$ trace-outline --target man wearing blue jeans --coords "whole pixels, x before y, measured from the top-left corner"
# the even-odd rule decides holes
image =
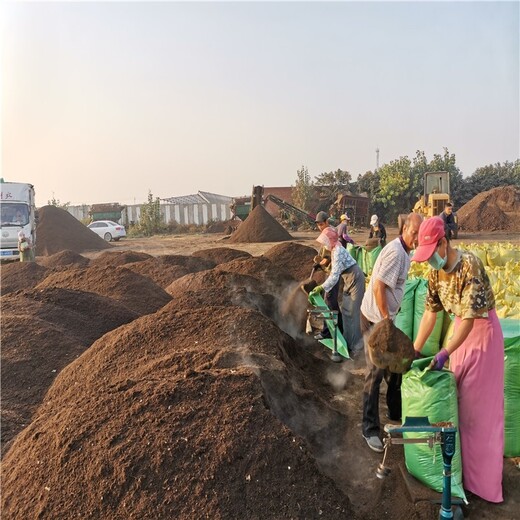
[[[362,433],[370,449],[377,452],[383,452],[383,445],[380,438],[379,401],[380,386],[384,377],[387,383],[387,392],[386,399],[390,419],[399,420],[401,416],[401,397],[400,393],[401,375],[392,373],[387,370],[376,367],[370,360],[367,350],[367,340],[373,325],[385,319],[394,319],[398,312],[403,298],[404,288],[410,265],[410,252],[416,246],[419,228],[423,218],[417,213],[410,213],[406,218],[401,235],[386,245],[379,255],[374,266],[369,284],[364,296],[361,306],[361,328],[365,342],[366,372],[363,396],[363,410]]]

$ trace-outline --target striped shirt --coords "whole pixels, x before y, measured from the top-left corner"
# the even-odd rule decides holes
[[[335,286],[343,272],[357,263],[347,250],[338,242],[332,250],[331,263],[331,273],[322,285],[323,289],[328,292]]]
[[[388,310],[390,319],[394,319],[399,310],[402,300],[404,292],[404,288],[410,265],[410,256],[405,250],[399,237],[386,245],[378,256],[374,266],[369,284],[362,301],[361,308],[361,312],[370,322],[376,323],[384,319],[377,305],[374,293],[374,280],[381,280],[386,286],[386,297]]]

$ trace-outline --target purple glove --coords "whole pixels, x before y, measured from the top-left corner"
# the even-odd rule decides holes
[[[430,369],[433,370],[442,370],[445,364],[449,357],[449,354],[445,348],[443,348],[436,354],[430,365]]]

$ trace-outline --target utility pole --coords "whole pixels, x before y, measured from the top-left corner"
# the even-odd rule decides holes
[[[379,169],[379,151],[380,151],[378,147],[377,147],[375,151],[376,151],[376,173]]]

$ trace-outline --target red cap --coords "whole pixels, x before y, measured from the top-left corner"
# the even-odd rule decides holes
[[[412,258],[412,261],[421,262],[426,261],[432,257],[437,247],[438,241],[445,236],[445,232],[444,221],[439,217],[433,217],[423,221],[420,227],[418,235],[418,246]]]

